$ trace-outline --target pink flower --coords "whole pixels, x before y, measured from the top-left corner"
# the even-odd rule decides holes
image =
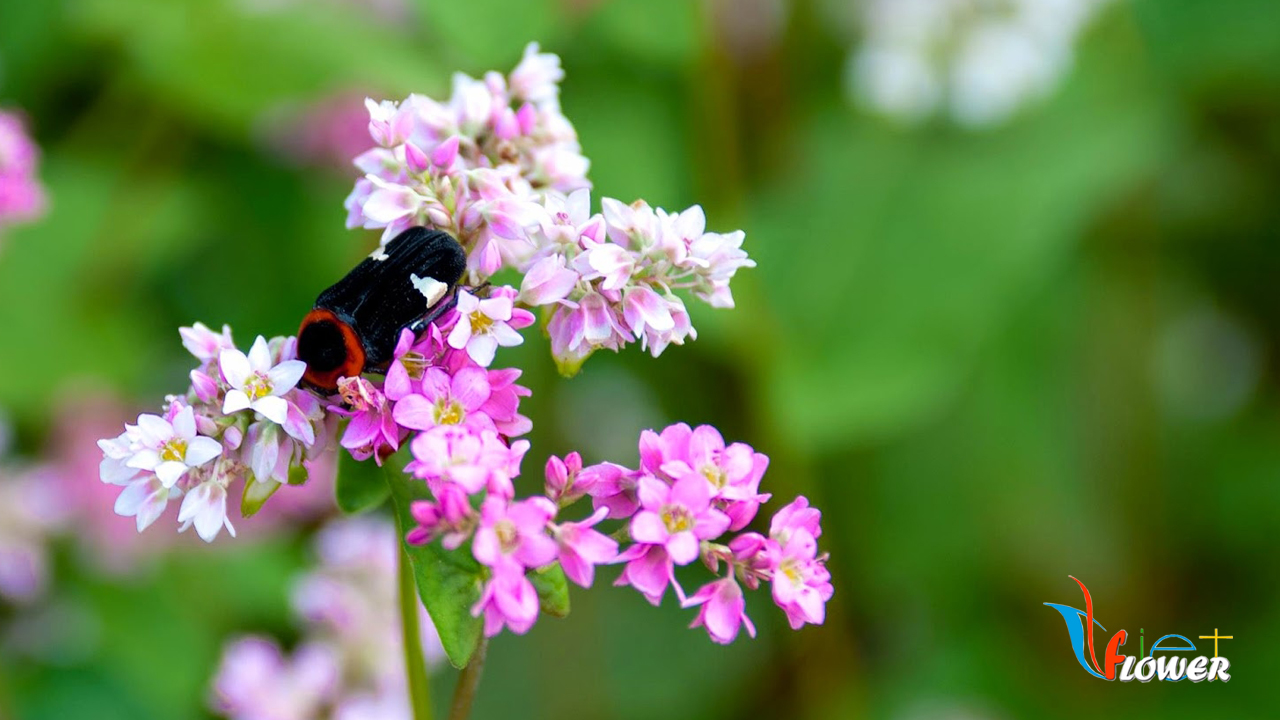
[[[577,478],[582,469],[582,463],[580,455],[576,452],[571,452],[562,460],[556,456],[550,456],[545,467],[545,494],[561,506],[567,505],[581,497],[584,491],[577,486]]]
[[[799,629],[804,623],[823,624],[825,617],[825,603],[834,594],[829,571],[825,568],[826,554],[818,556],[816,539],[810,528],[817,528],[818,517],[808,510],[807,500],[802,497],[781,510],[772,525],[777,534],[771,533],[771,542],[777,545],[777,566],[772,579],[772,593],[775,603],[784,610],[792,629]]]
[[[488,379],[490,390],[490,397],[479,410],[494,423],[499,433],[506,437],[516,437],[528,432],[533,428],[530,419],[518,413],[519,398],[529,396],[531,390],[514,382],[523,374],[521,370],[513,368],[488,370]]]
[[[511,497],[514,493],[511,483],[513,463],[518,469],[519,459],[512,460],[513,450],[503,443],[494,431],[476,432],[464,426],[451,426],[443,425],[420,433],[409,445],[414,458],[404,469],[416,477],[428,480],[433,490],[443,483],[455,483],[470,495],[488,488],[491,493]],[[518,454],[522,457],[528,443],[521,443]]]
[[[463,425],[476,430],[496,430],[493,420],[480,410],[490,398],[491,390],[487,373],[483,368],[469,365],[461,367],[453,375],[441,367],[432,367],[425,370],[422,381],[421,394],[409,394],[396,402],[393,408],[393,418],[401,425],[410,429],[425,430],[440,425]]]
[[[266,340],[259,335],[247,356],[235,348],[222,350],[219,356],[222,375],[231,388],[227,393],[222,410],[226,414],[250,408],[278,425],[286,425],[289,413],[288,402],[281,396],[295,387],[305,371],[306,364],[297,360],[287,360],[273,365],[271,352]]]
[[[685,477],[670,486],[655,478],[647,476],[639,480],[638,495],[643,509],[634,516],[631,522],[631,536],[636,542],[664,547],[675,564],[683,565],[693,562],[700,555],[699,540],[718,538],[727,530],[730,521],[727,515],[711,506],[711,494],[707,483],[699,477]]]
[[[400,428],[393,418],[391,406],[384,395],[365,378],[339,378],[338,385],[339,393],[349,409],[330,405],[330,411],[352,418],[349,423],[340,441],[342,447],[347,448],[356,460],[365,460],[372,456],[378,465],[400,447]]]
[[[235,720],[307,720],[318,716],[321,710],[334,696],[338,686],[340,669],[338,659],[332,648],[322,643],[310,643],[299,648],[292,657],[285,657],[274,641],[255,637],[245,637],[228,646],[225,650],[214,682],[215,704],[220,712]]]
[[[538,43],[533,42],[526,47],[521,61],[510,75],[509,82],[512,94],[517,98],[535,103],[554,103],[558,101],[559,85],[565,74],[561,68],[559,57],[553,54],[541,53]]]
[[[447,339],[449,346],[459,350],[465,349],[472,360],[482,367],[487,367],[492,363],[498,346],[509,347],[521,344],[524,339],[517,330],[532,324],[534,320],[533,315],[525,310],[514,307],[513,300],[516,292],[510,288],[500,288],[487,298],[481,299],[466,290],[461,290],[458,294],[456,310],[457,320]]]
[[[471,614],[477,617],[483,615],[485,636],[491,637],[498,634],[506,626],[519,635],[526,633],[536,621],[539,608],[539,601],[535,588],[525,575],[523,570],[518,564],[504,564],[493,568],[493,574],[483,587],[481,597],[471,610]]]
[[[556,254],[548,256],[534,263],[522,279],[520,294],[520,299],[532,306],[546,305],[559,302],[567,297],[581,279],[578,273],[567,268],[564,256]]]
[[[544,497],[535,497],[517,502],[510,502],[505,498],[490,496],[482,505],[479,526],[476,531],[472,550],[476,560],[496,570],[501,566],[514,565],[524,568],[535,568],[547,565],[555,560],[557,553],[556,543],[547,533],[547,525],[557,512],[555,506]]]
[[[229,325],[224,325],[220,334],[216,333],[202,323],[196,322],[190,327],[181,327],[179,331],[184,347],[203,364],[217,359],[224,350],[236,349]]]
[[[699,613],[690,626],[691,628],[704,627],[713,641],[719,644],[729,644],[736,639],[740,626],[745,626],[749,635],[755,637],[755,627],[745,613],[745,601],[742,590],[731,575],[703,586],[683,603],[682,607],[700,606]]]
[[[407,329],[402,331],[386,374],[383,391],[390,401],[398,401],[408,395],[420,392],[422,379],[427,369],[444,348],[444,343],[437,325],[432,323],[420,338],[416,338],[411,330]]]
[[[427,544],[437,537],[442,537],[442,545],[447,550],[454,550],[469,538],[475,526],[476,512],[471,506],[468,494],[459,485],[451,483],[440,486],[433,490],[437,502],[423,500],[412,503],[410,509],[417,526],[406,535],[406,542],[413,545]]]
[[[575,485],[585,490],[593,498],[593,505],[596,509],[606,508],[610,519],[619,519],[628,518],[635,514],[640,505],[637,495],[638,480],[641,475],[637,472],[613,463],[602,463],[582,469]]]
[[[610,563],[618,556],[618,545],[614,540],[591,528],[605,518],[606,510],[602,507],[586,519],[578,522],[566,522],[553,527],[553,534],[559,549],[558,556],[562,568],[567,578],[583,587],[590,587],[594,577],[594,566]]]
[[[777,511],[771,521],[770,535],[781,543],[785,544],[795,530],[805,530],[814,538],[820,537],[822,532],[820,527],[821,511],[810,506],[806,497],[800,495],[791,503]]]
[[[632,586],[644,596],[652,605],[657,606],[660,602],[668,584],[675,586],[677,595],[683,599],[683,592],[674,577],[674,567],[671,557],[661,545],[633,544],[615,558],[614,563],[626,562],[625,569],[613,585],[618,586]]]
[[[742,443],[735,443],[727,447],[718,430],[708,425],[700,426],[689,433],[687,425],[678,425],[673,433],[664,433],[657,443],[661,457],[649,456],[649,464],[656,462],[663,473],[677,479],[690,476],[703,477],[710,484],[713,499],[731,518],[730,530],[738,530],[747,525],[754,517],[760,505],[769,499],[770,494],[759,494],[758,488],[768,465],[768,457],[755,451],[749,446]],[[653,447],[652,437],[645,441]]]
[[[0,229],[7,225],[38,219],[45,212],[47,201],[45,191],[35,175],[39,149],[28,135],[21,118],[15,113],[0,111]]]

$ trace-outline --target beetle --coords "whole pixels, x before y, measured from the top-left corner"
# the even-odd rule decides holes
[[[455,238],[442,231],[417,226],[404,231],[360,263],[336,283],[319,294],[312,310],[304,317],[297,335],[297,356],[308,365],[303,380],[324,393],[336,392],[338,380],[385,367],[390,361],[402,330],[408,327],[416,334],[455,304],[455,288],[467,265],[465,251]]]

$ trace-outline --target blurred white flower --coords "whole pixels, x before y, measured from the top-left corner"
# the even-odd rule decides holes
[[[861,46],[850,56],[846,77],[848,90],[859,102],[907,122],[917,122],[941,110],[963,125],[982,128],[1003,122],[1028,103],[1048,95],[1072,66],[1074,42],[1087,23],[1108,0],[862,0],[860,8],[864,37]]]

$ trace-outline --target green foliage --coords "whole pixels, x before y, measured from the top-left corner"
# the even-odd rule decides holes
[[[558,618],[567,617],[570,611],[570,604],[568,582],[561,565],[557,562],[543,568],[529,571],[528,577],[537,591],[542,612]]]
[[[363,462],[355,460],[345,448],[338,448],[338,471],[335,483],[335,496],[338,507],[345,513],[352,514],[365,512],[381,506],[391,494],[391,489],[387,480],[387,471],[377,466],[372,459]]]
[[[411,562],[419,594],[438,632],[450,663],[459,668],[466,666],[477,647],[481,636],[482,620],[471,615],[470,610],[478,601],[483,580],[483,569],[470,554],[468,546],[460,551],[445,551],[438,540],[420,547],[403,543]],[[386,477],[399,526],[402,530],[417,526],[409,511],[412,501],[431,497],[425,483],[415,480],[390,463],[386,467]]]

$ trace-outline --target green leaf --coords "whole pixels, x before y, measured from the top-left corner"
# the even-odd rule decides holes
[[[555,617],[562,618],[567,616],[570,611],[570,604],[567,579],[559,563],[557,562],[550,565],[529,572],[527,576],[534,586],[538,595],[542,611]]]
[[[359,461],[352,457],[344,448],[340,452],[338,472],[335,484],[335,497],[337,505],[342,512],[350,514],[362,513],[380,506],[391,493],[386,480],[386,474],[371,460]]]
[[[247,518],[251,517],[258,512],[268,499],[277,491],[282,484],[277,481],[270,479],[264,482],[257,479],[253,474],[249,472],[244,486],[241,503],[241,511],[242,517]]]
[[[431,497],[425,484],[406,475],[393,456],[384,468],[405,549],[410,559],[418,592],[439,635],[446,654],[451,664],[459,668],[466,667],[481,640],[482,620],[471,615],[470,609],[479,599],[485,571],[468,551],[466,546],[453,551],[446,551],[438,540],[427,545],[413,546],[403,541],[403,531],[416,524],[409,511],[412,501]]]

